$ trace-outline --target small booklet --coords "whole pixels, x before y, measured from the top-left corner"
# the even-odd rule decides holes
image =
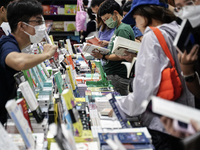
[[[87,43],[83,43],[82,53],[83,52],[84,52],[92,54],[92,51],[101,53],[102,54],[106,54],[111,50],[98,46]]]
[[[127,55],[123,52],[126,51],[133,53],[137,53],[139,50],[141,43],[136,42],[119,36],[117,36],[114,41],[114,44],[112,53],[117,55],[119,56],[123,56]]]
[[[121,64],[124,64],[126,66],[127,70],[127,78],[133,77],[134,75],[134,65],[137,59],[135,56],[130,64],[130,62],[121,62]]]
[[[189,53],[194,45],[198,43],[196,38],[200,38],[197,36],[195,39],[195,32],[190,23],[189,20],[185,19],[184,19],[181,24],[181,26],[179,32],[178,32],[174,41],[173,44],[177,49],[180,53],[183,53],[186,49],[187,53]]]
[[[91,37],[86,37],[85,39],[87,42],[88,43],[98,46],[100,46],[99,41],[99,39],[95,36],[89,36]]]

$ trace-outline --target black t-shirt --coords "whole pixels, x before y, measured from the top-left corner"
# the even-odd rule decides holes
[[[0,28],[0,39],[4,34],[5,36],[5,32],[3,31],[1,27]]]
[[[15,70],[6,65],[5,60],[8,54],[12,52],[21,52],[20,50],[17,42],[13,35],[9,34],[11,35],[5,36],[3,36],[0,40],[0,122],[5,123],[7,115],[7,112],[5,108],[5,105],[7,101],[13,98],[15,98],[16,94],[16,83],[14,77],[12,76],[18,72],[18,71]]]

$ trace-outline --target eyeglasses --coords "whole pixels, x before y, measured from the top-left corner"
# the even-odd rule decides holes
[[[178,6],[174,8],[174,13],[176,16],[180,16],[182,14],[183,10],[183,8],[187,10],[190,10],[190,7],[188,6],[195,6],[195,2],[198,0],[188,0],[190,1],[186,1],[184,5],[185,6]],[[195,8],[196,7],[191,8],[194,9],[190,11],[193,11]]]
[[[45,23],[45,21],[41,20],[30,20],[26,23],[31,22],[35,22],[40,25]]]

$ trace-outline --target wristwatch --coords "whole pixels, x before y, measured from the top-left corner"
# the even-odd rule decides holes
[[[104,53],[102,59],[107,60],[105,57],[107,55],[105,54]]]
[[[193,82],[196,78],[197,74],[196,70],[195,73],[190,75],[185,76],[187,75],[183,75],[183,72],[181,72],[181,73],[184,78],[186,82]]]

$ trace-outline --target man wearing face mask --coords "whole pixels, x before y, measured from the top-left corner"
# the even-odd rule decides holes
[[[5,107],[6,102],[10,99],[14,98],[16,95],[16,84],[13,75],[21,70],[25,70],[33,67],[47,59],[51,58],[55,52],[58,46],[53,46],[48,44],[44,45],[44,50],[42,54],[30,55],[32,54],[21,53],[21,50],[26,47],[32,43],[36,43],[40,42],[43,38],[45,30],[44,20],[42,16],[43,12],[43,9],[41,4],[35,0],[19,0],[13,2],[8,5],[7,10],[7,17],[9,24],[11,28],[11,33],[7,36],[3,36],[0,40],[0,71],[1,69],[0,78],[0,121],[2,124],[6,122],[6,118],[7,114]]]
[[[115,38],[118,36],[129,39],[134,41],[135,39],[134,33],[130,25],[125,24],[121,22],[122,18],[122,12],[121,8],[117,2],[113,0],[107,0],[101,5],[99,9],[98,14],[104,22],[109,28],[116,28],[107,48],[110,49],[110,53],[107,55],[103,55],[100,53],[93,52],[93,56],[97,58],[106,60],[107,64],[103,66],[103,68],[106,74],[108,79],[111,80],[113,87],[114,85],[114,90],[118,92],[122,95],[128,95],[128,91],[129,79],[127,79],[127,70],[125,66],[120,63],[125,59],[121,58],[114,54],[111,54],[112,52],[113,47]]]

